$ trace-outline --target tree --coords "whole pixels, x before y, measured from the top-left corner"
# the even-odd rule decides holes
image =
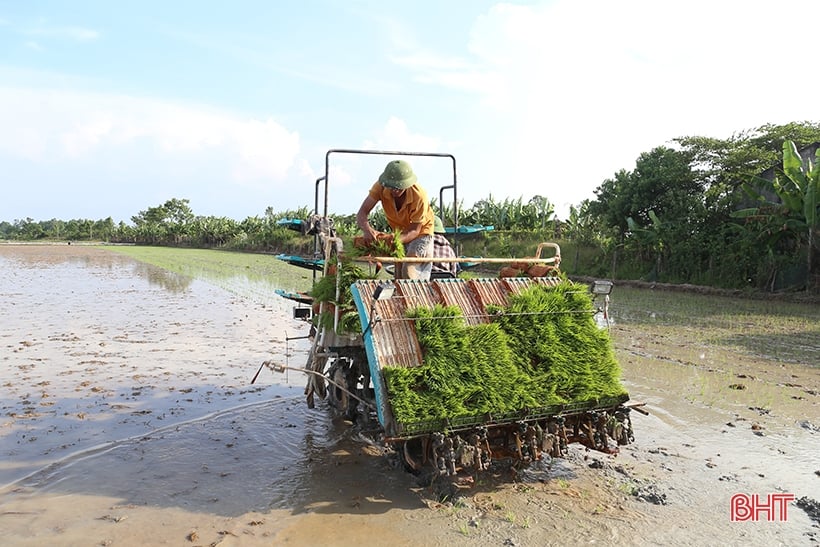
[[[14,225],[7,221],[0,221],[0,238],[11,239],[16,239],[18,231],[18,228]]]
[[[619,238],[614,250],[621,247],[633,253],[632,265],[636,268],[651,266],[656,274],[674,258],[675,264],[683,269],[671,271],[679,278],[683,270],[691,270],[691,249],[686,248],[687,259],[680,259],[666,242],[674,242],[680,247],[691,245],[694,237],[698,232],[704,215],[703,186],[695,177],[690,166],[692,155],[666,147],[657,147],[649,152],[641,154],[636,161],[635,169],[630,172],[621,170],[595,190],[597,199],[589,204],[589,213],[601,221],[605,228],[614,228]],[[652,235],[653,243],[648,245],[647,236]],[[617,257],[613,254],[613,263],[617,263]]]
[[[140,236],[149,238],[147,242],[154,243],[161,242],[169,237],[173,237],[173,242],[178,244],[189,235],[191,225],[195,216],[189,206],[189,200],[173,198],[167,201],[163,205],[149,208],[131,217]]]
[[[616,228],[620,237],[624,236],[628,230],[627,219],[629,215],[626,197],[626,190],[631,182],[631,173],[622,169],[615,174],[613,178],[605,180],[594,192],[597,198],[589,203],[588,213],[599,220],[604,226]]]
[[[756,176],[750,178],[750,182],[744,185],[746,192],[761,204],[756,207],[740,210],[735,213],[734,217],[755,220],[766,229],[760,235],[765,235],[768,248],[772,251],[775,244],[785,238],[792,237],[799,241],[805,237],[807,282],[806,290],[811,292],[814,273],[814,249],[816,245],[818,228],[820,224],[820,148],[816,152],[814,162],[810,159],[804,164],[795,142],[787,141],[783,145],[782,173],[776,173],[772,181]],[[764,189],[772,189],[779,199],[777,202],[767,199]]]
[[[581,246],[589,246],[596,245],[603,255],[606,243],[606,238],[597,225],[595,217],[589,213],[590,204],[590,200],[583,200],[579,206],[570,206],[568,219],[563,224],[563,234],[569,242],[573,243],[575,248],[575,253],[573,270],[577,271],[579,266],[580,254],[580,250]]]
[[[19,237],[24,240],[35,240],[43,238],[46,235],[41,225],[33,219],[29,217],[24,220],[20,220],[14,221],[17,225],[20,236]]]
[[[668,229],[664,224],[657,216],[653,210],[647,212],[652,223],[645,227],[640,225],[630,216],[627,220],[631,234],[634,239],[640,248],[647,247],[654,255],[655,259],[654,276],[656,276],[660,273],[662,266],[662,261],[665,251],[668,247],[667,242],[667,235]]]
[[[113,219],[110,216],[105,219],[101,219],[95,222],[93,228],[97,238],[106,241],[110,241],[114,233],[115,227]]]
[[[630,232],[629,217],[639,226],[644,227],[651,224],[650,211],[679,224],[685,224],[693,219],[701,207],[702,186],[695,178],[689,166],[689,155],[666,147],[658,147],[649,152],[641,154],[636,163],[635,171],[629,172],[622,170],[615,174],[615,178],[606,180],[595,191],[597,199],[590,203],[590,213],[601,218],[607,226],[617,227],[622,234]]]
[[[782,125],[767,124],[757,128],[740,131],[727,139],[721,139],[699,136],[690,136],[673,139],[681,148],[683,152],[690,154],[692,161],[691,165],[696,178],[704,187],[707,208],[719,214],[728,214],[733,211],[742,195],[739,190],[744,182],[782,161],[783,144],[788,141],[794,142],[799,148],[820,141],[820,123],[803,122],[799,123],[794,122]]]
[[[535,212],[536,219],[540,224],[540,229],[544,231],[548,222],[554,213],[554,207],[546,197],[539,195],[535,195],[529,200],[528,204]]]

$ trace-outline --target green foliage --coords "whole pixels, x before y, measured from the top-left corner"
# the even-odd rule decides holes
[[[820,140],[820,124],[805,122],[780,125],[767,124],[757,128],[741,131],[726,139],[720,139],[697,136],[682,137],[673,140],[692,156],[692,163],[695,174],[706,190],[704,197],[708,208],[717,213],[728,213],[736,207],[738,195],[736,190],[741,183],[773,166],[781,161],[784,142],[793,141],[799,148]]]
[[[570,402],[580,402],[621,395],[620,372],[607,333],[596,326],[592,317],[592,303],[586,287],[565,282],[554,288],[535,285],[518,295],[512,295],[508,308],[494,310],[496,314],[491,323],[467,327],[458,308],[438,306],[433,309],[418,308],[409,312],[407,316],[416,319],[416,330],[424,355],[424,364],[411,368],[385,366],[383,370],[394,415],[399,423],[488,414],[500,414]]]
[[[536,195],[525,203],[522,197],[516,199],[506,198],[502,201],[496,201],[491,194],[488,198],[478,201],[470,208],[461,212],[460,217],[460,225],[471,225],[478,224],[488,226],[493,226],[498,230],[544,230],[551,229],[554,207],[545,196]],[[450,215],[445,218],[452,218]]]
[[[259,297],[266,299],[273,296],[269,291],[258,293],[258,287],[269,287],[271,283],[284,289],[296,291],[308,291],[311,283],[307,276],[294,272],[294,268],[286,263],[272,256],[258,253],[244,253],[205,249],[175,248],[154,246],[117,245],[105,247],[107,250],[123,254],[145,263],[151,264],[180,275],[172,276],[157,275],[156,279],[152,276],[151,280],[178,291],[189,285],[192,279],[203,279],[230,292],[252,299]],[[237,283],[238,276],[245,281]]]
[[[628,236],[632,230],[628,222],[630,218],[640,227],[651,225],[650,210],[662,218],[674,219],[675,225],[688,227],[695,218],[700,208],[699,202],[703,189],[696,181],[689,165],[690,158],[685,154],[665,147],[658,147],[647,153],[641,154],[637,161],[635,170],[631,172],[621,171],[612,179],[606,181],[595,191],[598,199],[590,205],[592,214],[599,216],[607,226],[617,227],[622,237]]]
[[[468,207],[458,203],[459,224],[495,225],[495,232],[457,236],[454,241],[458,253],[473,256],[525,256],[537,243],[547,240],[559,241],[566,251],[564,264],[573,274],[705,284],[733,288],[781,286],[773,280],[792,270],[797,284],[818,279],[818,196],[816,167],[803,170],[796,151],[820,140],[820,123],[805,122],[763,126],[738,132],[727,138],[688,136],[673,139],[674,148],[661,146],[639,155],[633,167],[619,170],[596,189],[595,199],[571,208],[568,219],[559,222],[547,195],[498,199],[491,195]],[[193,215],[188,200],[175,198],[137,213],[130,224],[109,219],[36,220],[29,218],[0,222],[0,238],[16,240],[90,240],[157,245],[205,247],[305,255],[313,252],[314,239],[276,224],[283,218],[306,219],[314,211],[307,207],[279,212],[268,206],[263,214],[239,221],[224,217]],[[350,249],[350,239],[359,233],[354,214],[332,215],[337,233]],[[369,223],[382,232],[390,232],[382,208],[372,210]],[[453,203],[443,208],[434,204],[447,225],[452,225],[457,212]],[[777,166],[777,177],[748,182]]]
[[[778,217],[765,208],[758,211],[741,189],[742,183],[758,176],[784,158],[784,143],[793,141],[798,148],[820,141],[820,123],[791,123],[782,126],[768,125],[737,133],[727,140],[696,136],[673,139],[679,150],[661,147],[639,157],[634,170],[621,170],[595,190],[597,199],[589,204],[588,214],[600,228],[601,238],[596,241],[603,252],[596,267],[588,271],[615,278],[642,278],[662,281],[707,284],[732,288],[749,286],[773,287],[772,278],[787,269],[795,270],[805,255],[805,236],[793,238],[806,211]],[[755,187],[755,201],[761,196],[776,210],[781,200],[770,180]],[[790,186],[781,178],[781,191],[789,201]],[[659,222],[652,221],[649,211],[654,212]],[[614,237],[606,236],[610,228]]]
[[[358,266],[347,260],[342,260],[340,268],[335,261],[329,265],[327,274],[322,277],[313,285],[310,294],[316,302],[323,302],[333,305],[330,309],[318,315],[316,321],[326,327],[332,327],[334,311],[333,307],[340,309],[339,332],[362,332],[358,314],[354,307],[351,290],[351,285],[361,279],[367,279],[374,278]],[[337,276],[339,280],[339,297],[336,296]]]
[[[758,206],[740,210],[733,213],[734,218],[743,219],[745,228],[762,242],[771,257],[792,253],[797,249],[805,249],[807,277],[809,281],[815,269],[814,258],[818,227],[820,227],[820,165],[820,149],[816,153],[814,162],[809,158],[805,165],[794,143],[786,140],[783,144],[783,171],[775,174],[772,180],[756,176],[750,178],[750,182],[744,185],[745,192],[757,202]],[[806,282],[807,291],[812,289],[811,282]],[[788,261],[780,265],[788,268]]]
[[[406,255],[404,246],[401,240],[401,231],[397,230],[389,233],[393,236],[388,239],[375,239],[364,247],[359,244],[353,245],[351,250],[346,254],[352,258],[364,256],[404,258]]]

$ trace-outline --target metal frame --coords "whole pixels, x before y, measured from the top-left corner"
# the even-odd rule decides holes
[[[453,192],[454,218],[453,217],[454,227],[457,229],[459,225],[457,181],[456,158],[451,154],[446,153],[424,152],[414,152],[383,150],[351,149],[331,149],[326,152],[325,159],[325,172],[324,176],[317,180],[315,212],[318,214],[318,185],[323,179],[325,183],[324,206],[323,216],[328,216],[328,207],[330,172],[330,155],[335,154],[368,155],[389,156],[400,156],[446,158],[450,159],[452,163],[453,183],[450,185],[441,186],[439,190],[439,213],[443,219],[444,205],[444,191],[452,188]]]

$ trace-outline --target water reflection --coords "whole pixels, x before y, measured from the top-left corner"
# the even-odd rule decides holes
[[[310,286],[310,274],[297,267],[288,267],[287,274],[275,273],[269,264],[278,259],[265,255],[244,255],[238,262],[230,253],[220,254],[216,251],[211,251],[216,258],[201,259],[183,254],[192,249],[174,249],[174,254],[161,259],[168,262],[159,265],[147,263],[105,248],[79,245],[27,245],[5,244],[0,246],[0,273],[8,273],[4,277],[25,271],[49,270],[53,287],[86,289],[90,284],[87,276],[98,276],[102,271],[110,283],[113,277],[122,282],[136,278],[145,280],[150,286],[157,287],[174,294],[180,294],[190,289],[195,280],[201,280],[238,296],[290,313],[291,303],[274,292],[281,288],[303,290]]]
[[[133,262],[132,270],[134,274],[147,280],[150,285],[159,287],[168,291],[176,294],[184,292],[189,289],[194,279],[193,277],[179,274],[142,262],[133,261],[129,259],[129,262]]]
[[[291,319],[289,303],[265,287],[256,287],[257,300],[278,299],[281,311],[272,306],[262,306],[195,279],[154,266],[102,249],[82,246],[0,245],[0,338],[7,349],[2,356],[0,405],[4,410],[4,427],[0,436],[0,484],[14,480],[68,452],[136,434],[173,421],[179,421],[268,396],[268,386],[280,379],[268,373],[253,388],[248,384],[261,361],[274,357],[285,362],[292,356],[302,365],[306,348],[300,341],[293,345],[284,337],[306,324]],[[252,294],[253,283],[245,280],[233,282],[246,294]]]

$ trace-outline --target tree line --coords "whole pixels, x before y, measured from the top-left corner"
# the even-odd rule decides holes
[[[494,231],[478,235],[485,250],[514,254],[516,242],[557,239],[574,252],[576,273],[622,279],[638,279],[739,288],[750,287],[769,290],[800,287],[810,289],[820,286],[818,263],[818,220],[820,216],[820,170],[816,153],[820,143],[820,124],[806,122],[761,126],[736,133],[726,139],[692,136],[678,138],[639,155],[632,170],[620,170],[595,188],[594,197],[570,208],[567,219],[558,219],[547,196],[497,200],[491,195],[469,207],[459,204],[459,225],[494,225]],[[278,212],[269,206],[264,214],[239,221],[225,217],[194,215],[188,200],[175,198],[131,216],[131,223],[85,219],[36,221],[30,218],[0,223],[0,238],[16,240],[83,240],[158,245],[180,245],[271,252],[304,252],[312,248],[307,238],[279,223],[284,219],[306,219],[312,211],[306,207]],[[346,238],[357,234],[355,215],[332,215],[338,233]],[[373,225],[388,229],[382,211],[374,212]],[[451,205],[440,212],[450,225],[455,213]]]

